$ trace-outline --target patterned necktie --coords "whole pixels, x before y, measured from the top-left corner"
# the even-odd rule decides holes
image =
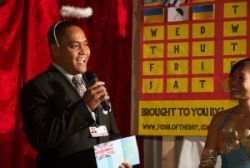
[[[81,76],[79,75],[75,75],[74,77],[73,75],[72,81],[75,86],[76,89],[78,93],[82,98],[83,96],[83,95],[86,90],[86,88],[84,84]]]

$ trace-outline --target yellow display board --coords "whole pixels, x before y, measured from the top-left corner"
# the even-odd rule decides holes
[[[138,130],[138,134],[143,135],[206,135],[208,127],[212,117],[219,112],[237,105],[237,102],[230,100],[228,90],[228,74],[231,68],[238,60],[250,56],[250,17],[249,2],[246,0],[239,0],[235,1],[227,0],[187,0],[176,6],[173,4],[164,4],[165,1],[155,0],[145,0],[141,2],[140,42],[139,75],[139,80],[135,87],[138,88]]]
[[[228,100],[219,100],[221,101],[213,100],[194,100],[196,101],[184,100],[180,101],[178,100],[172,101],[140,101],[139,106],[139,116],[140,114],[139,123],[139,134],[142,135],[204,135],[208,132],[207,131],[211,118],[217,113],[225,109],[229,108],[233,105],[235,105],[238,103]]]

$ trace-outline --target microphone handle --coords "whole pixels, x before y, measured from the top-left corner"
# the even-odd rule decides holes
[[[110,106],[108,102],[105,100],[100,103],[103,109],[107,111],[111,110],[110,109]]]
[[[89,87],[94,84],[94,83],[98,81],[98,79],[95,73],[93,72],[88,72],[87,70],[87,74],[88,73],[91,75],[87,75],[91,77],[88,77],[84,74],[82,75],[84,80],[86,83],[87,87]],[[110,109],[110,106],[108,101],[105,100],[100,103],[103,109],[107,111],[111,110]]]

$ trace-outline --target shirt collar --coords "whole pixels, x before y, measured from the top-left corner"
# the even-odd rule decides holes
[[[70,74],[67,72],[60,66],[54,62],[53,63],[52,65],[66,77],[71,83],[72,84],[73,84],[72,81],[73,76],[76,76],[71,74]],[[83,74],[80,73],[75,75],[80,76]]]

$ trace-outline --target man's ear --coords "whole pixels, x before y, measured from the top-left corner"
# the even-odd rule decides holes
[[[53,57],[57,57],[59,54],[59,47],[58,46],[54,44],[50,44],[50,46],[49,47],[53,56]]]

